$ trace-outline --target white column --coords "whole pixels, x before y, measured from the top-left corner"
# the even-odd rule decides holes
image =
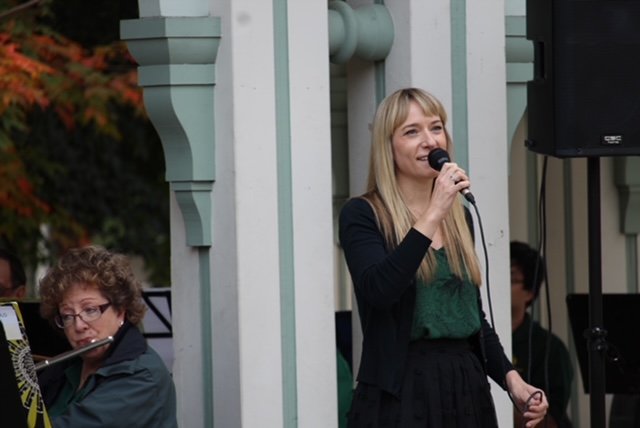
[[[388,94],[403,87],[412,86],[424,89],[435,95],[444,104],[447,111],[451,113],[452,98],[451,39],[451,19],[450,0],[388,0],[384,2],[393,17],[395,35],[393,47],[386,61],[386,70],[385,75]]]
[[[289,50],[292,198],[295,287],[296,361],[297,383],[298,427],[328,428],[337,426],[336,347],[334,317],[334,278],[331,154],[331,140],[327,4],[322,2],[289,2],[288,18]]]
[[[216,124],[218,145],[228,145],[224,158],[218,157],[217,179],[214,186],[214,257],[212,273],[215,282],[235,278],[237,297],[236,307],[218,309],[238,318],[238,347],[240,421],[234,421],[233,426],[253,427],[270,426],[283,426],[282,360],[281,347],[279,248],[277,183],[274,50],[273,37],[274,33],[272,3],[235,0],[227,2],[219,2],[220,10],[213,13],[222,17],[223,32],[218,63],[219,78],[217,87]],[[230,241],[220,242],[217,230],[228,226],[234,226],[234,233],[227,236]],[[224,204],[217,202],[218,191],[230,194]],[[226,358],[223,348],[216,354],[214,345],[214,358]],[[224,394],[224,385],[218,385],[213,395]],[[216,406],[213,410],[225,412]]]
[[[212,272],[213,282],[234,281],[237,288],[237,316],[233,307],[214,309],[214,335],[220,310],[237,318],[240,420],[228,426],[259,427],[331,427],[337,424],[336,350],[334,334],[331,163],[327,5],[230,0],[216,4],[214,15],[222,17],[223,32],[217,66],[216,119],[217,162],[214,189],[214,251]],[[216,387],[214,416],[218,423],[218,399],[224,388]],[[293,308],[282,306],[283,294],[293,298]],[[226,357],[217,353],[214,341],[214,360]],[[288,10],[277,9],[286,4]]]
[[[508,186],[508,155],[506,93],[505,21],[503,1],[479,2],[468,0],[467,4],[467,65],[469,157],[469,168],[473,186],[485,233],[489,262],[491,296],[496,329],[507,354],[511,355],[510,276]],[[512,425],[513,407],[506,393],[494,385],[493,393],[498,413],[500,427]],[[483,287],[485,308],[489,317],[486,283]],[[479,256],[483,259],[483,251],[477,238]]]

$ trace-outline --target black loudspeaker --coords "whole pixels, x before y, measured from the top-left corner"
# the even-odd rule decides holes
[[[525,145],[534,152],[559,157],[588,157],[626,155],[640,155],[640,0],[527,0],[526,37],[534,44],[534,77],[527,84],[528,108],[528,133]]]

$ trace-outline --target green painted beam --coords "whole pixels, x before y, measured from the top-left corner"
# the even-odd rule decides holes
[[[394,27],[390,14],[385,6],[380,4],[365,5],[354,9],[344,1],[335,0],[329,2],[329,10],[328,14],[330,59],[333,64],[344,64],[354,57],[367,61],[381,61],[389,54],[394,38]]]
[[[215,64],[221,36],[220,18],[215,17],[153,17],[121,21],[121,38],[126,41],[130,51],[140,65],[138,71],[139,84],[143,89],[146,110],[160,137],[165,155],[166,179],[170,182],[183,215],[188,245],[199,247],[212,245],[211,209],[211,193],[215,175],[215,137],[214,106]]]

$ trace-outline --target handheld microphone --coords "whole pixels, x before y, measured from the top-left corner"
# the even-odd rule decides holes
[[[439,171],[443,168],[444,163],[451,162],[450,158],[448,154],[444,149],[436,148],[429,153],[428,158],[429,165],[435,170]],[[468,188],[465,188],[460,191],[465,198],[471,203],[475,205],[475,198]],[[460,180],[457,180],[456,183],[457,184]]]

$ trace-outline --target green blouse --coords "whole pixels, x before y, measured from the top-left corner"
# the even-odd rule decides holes
[[[412,341],[422,338],[436,339],[443,338],[468,338],[480,330],[480,319],[476,286],[472,284],[468,277],[461,279],[452,273],[446,256],[444,248],[437,250],[430,249],[429,251],[434,251],[437,262],[433,280],[427,284],[419,280],[417,284],[416,299],[411,336]]]

